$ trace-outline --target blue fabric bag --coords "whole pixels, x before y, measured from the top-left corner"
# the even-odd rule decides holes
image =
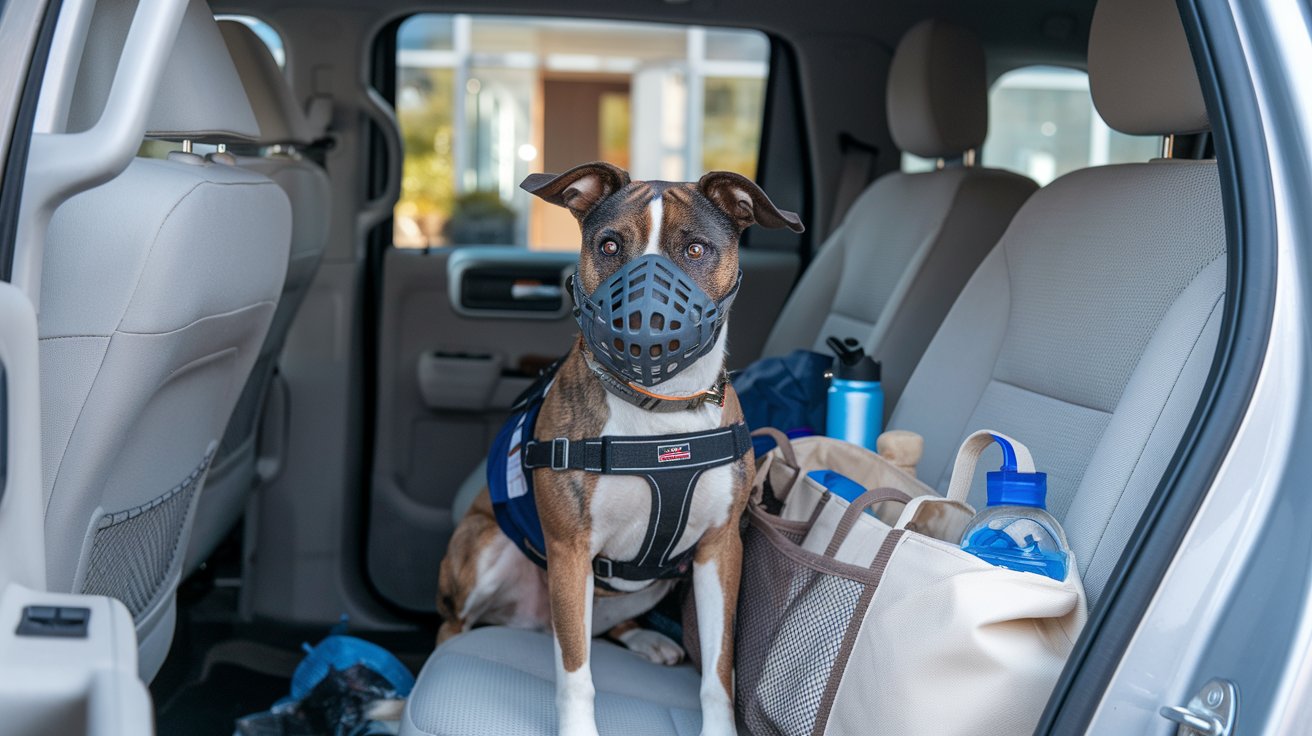
[[[795,437],[823,433],[825,425],[828,383],[824,375],[832,366],[833,356],[799,349],[784,356],[761,358],[734,375],[732,383],[740,401],[746,422],[751,429],[773,427]],[[760,437],[752,439],[758,456],[773,446],[773,439]]]

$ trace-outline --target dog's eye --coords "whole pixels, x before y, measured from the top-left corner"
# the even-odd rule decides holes
[[[685,250],[688,257],[695,260],[701,258],[704,254],[705,250],[705,246],[699,243],[692,243],[687,246]]]
[[[605,255],[610,256],[617,255],[620,249],[618,243],[613,240],[607,240],[600,245],[600,252]]]

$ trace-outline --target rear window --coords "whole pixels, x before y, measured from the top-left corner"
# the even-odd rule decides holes
[[[393,241],[399,248],[473,244],[512,244],[538,249],[577,249],[578,229],[569,213],[521,192],[517,184],[530,172],[559,171],[593,160],[606,160],[626,168],[639,179],[688,180],[714,169],[728,169],[754,178],[759,150],[770,45],[767,37],[757,31],[589,20],[424,13],[402,22],[398,34],[396,107],[405,149],[402,193],[395,209]]]
[[[1161,138],[1125,135],[1109,128],[1094,108],[1090,94],[1087,72],[1059,67],[1032,66],[1013,70],[999,77],[990,90],[989,133],[980,153],[980,163],[986,166],[1011,170],[1028,176],[1043,186],[1062,175],[1081,168],[1107,164],[1146,161],[1160,154]],[[930,170],[935,162],[904,155],[904,170]]]

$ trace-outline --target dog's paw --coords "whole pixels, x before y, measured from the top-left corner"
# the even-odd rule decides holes
[[[389,722],[401,720],[406,702],[405,699],[386,699],[374,701],[370,704],[366,712],[366,719],[376,721]]]
[[[631,651],[654,663],[666,665],[676,665],[683,659],[684,652],[681,646],[669,638],[655,631],[639,628],[634,628],[617,635],[621,644]]]

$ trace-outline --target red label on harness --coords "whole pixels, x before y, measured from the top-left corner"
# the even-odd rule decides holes
[[[674,461],[687,460],[691,459],[690,445],[687,443],[672,445],[658,445],[657,449],[658,453],[657,461],[661,463]]]

